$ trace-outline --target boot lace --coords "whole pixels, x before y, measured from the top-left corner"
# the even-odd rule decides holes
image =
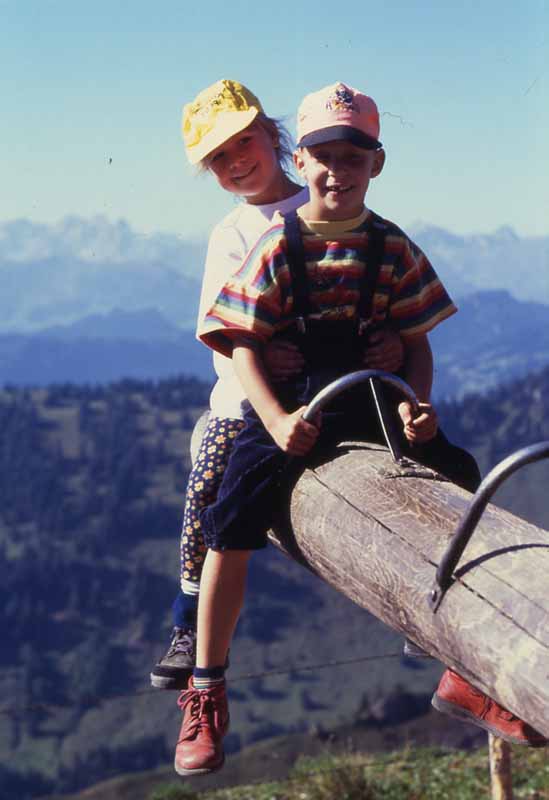
[[[174,630],[173,637],[169,648],[166,654],[166,658],[172,657],[178,654],[189,655],[193,654],[194,650],[196,635],[194,630],[190,628],[176,628]]]
[[[182,739],[191,738],[197,735],[201,729],[208,727],[212,727],[212,723],[215,718],[216,712],[221,712],[221,706],[217,701],[216,697],[208,690],[203,690],[189,689],[181,693],[177,701],[178,705],[182,710],[185,723],[184,727],[185,729]]]

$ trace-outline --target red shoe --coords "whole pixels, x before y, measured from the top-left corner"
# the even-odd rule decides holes
[[[178,704],[184,713],[175,755],[175,771],[181,775],[206,774],[220,769],[225,761],[222,741],[229,728],[229,715],[225,682],[209,689],[196,690],[191,676],[188,685],[188,689],[182,692],[178,699]]]
[[[496,736],[510,743],[525,745],[531,747],[543,747],[549,744],[548,740],[526,723],[505,709],[452,670],[448,669],[443,674],[436,692],[432,699],[432,706],[440,712],[447,714],[460,720],[473,723]]]

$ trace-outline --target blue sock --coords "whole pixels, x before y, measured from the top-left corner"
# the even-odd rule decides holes
[[[172,604],[173,625],[177,627],[183,628],[187,627],[196,630],[196,623],[199,594],[187,594],[180,591]]]
[[[225,669],[225,665],[208,668],[193,667],[193,684],[196,689],[208,689],[224,683]]]

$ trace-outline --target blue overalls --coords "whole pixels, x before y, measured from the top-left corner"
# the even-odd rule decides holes
[[[313,451],[305,458],[291,458],[278,447],[249,403],[244,406],[245,427],[237,437],[215,502],[201,511],[200,519],[206,547],[216,550],[252,550],[264,547],[267,542],[267,531],[271,528],[281,502],[287,500],[284,491],[310,461],[339,441],[347,439],[374,442],[384,442],[369,387],[365,384],[341,395],[323,412],[321,430]],[[382,219],[373,214],[369,247],[371,258],[361,288],[357,320],[323,321],[306,318],[310,308],[307,278],[297,215],[293,212],[284,219],[294,300],[295,324],[282,335],[298,345],[304,357],[305,366],[297,377],[276,385],[277,396],[288,412],[309,403],[318,392],[336,378],[363,367],[362,360],[367,341],[365,321],[371,314],[372,301],[384,250],[385,227]],[[410,447],[402,435],[402,451],[413,459],[433,468],[465,488],[474,491],[481,479],[478,468],[471,454],[450,444],[439,429],[436,437],[425,445]]]

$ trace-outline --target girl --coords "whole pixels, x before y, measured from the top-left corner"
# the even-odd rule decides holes
[[[276,210],[285,214],[308,202],[309,191],[295,183],[288,173],[292,163],[292,150],[289,135],[280,123],[266,115],[257,97],[240,83],[230,80],[220,80],[200,93],[183,111],[183,136],[190,163],[213,174],[222,188],[241,198],[242,202],[215,227],[209,240],[198,319],[204,318],[230,275],[239,268],[249,249],[267,228]],[[181,538],[181,590],[173,605],[173,630],[170,647],[151,672],[151,685],[165,689],[185,689],[195,663],[196,623],[200,577],[206,551],[200,529],[199,511],[215,499],[234,440],[244,425],[241,406],[245,396],[230,359],[215,352],[213,359],[218,378],[210,397],[210,416],[195,463],[189,476]],[[387,329],[371,336],[363,361],[369,367],[396,371],[402,363],[402,348],[399,335]],[[267,346],[263,355],[272,379],[282,381],[300,372],[304,361],[297,347],[289,342],[281,341]]]

